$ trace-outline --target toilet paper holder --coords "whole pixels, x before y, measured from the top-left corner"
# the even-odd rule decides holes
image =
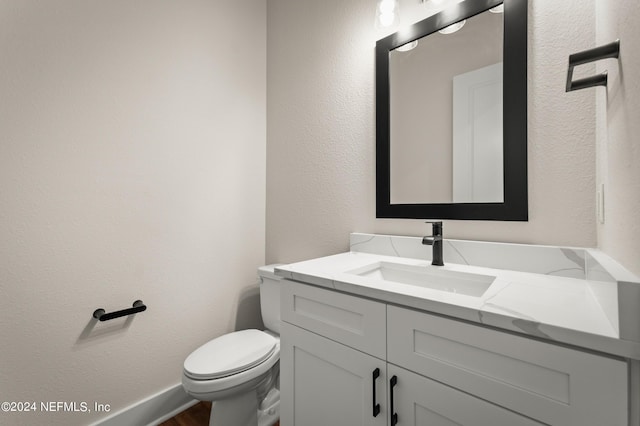
[[[133,304],[131,308],[121,310],[108,313],[102,308],[96,309],[93,313],[93,318],[94,318],[100,321],[105,321],[113,319],[120,317],[134,314],[145,311],[148,307],[140,300],[136,300]]]
[[[619,58],[620,50],[620,39],[608,44],[573,54],[569,56],[569,62],[566,85],[566,92],[597,86],[607,86],[608,78],[606,71],[597,75],[576,80],[573,80],[573,75],[574,67],[584,64],[608,58]]]

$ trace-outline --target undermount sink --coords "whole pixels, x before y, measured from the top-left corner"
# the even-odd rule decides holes
[[[453,293],[463,294],[468,296],[481,297],[497,277],[493,276],[446,270],[429,266],[421,266],[407,265],[389,262],[377,262],[366,266],[349,271],[347,273],[369,278],[375,280],[391,282],[422,287]]]

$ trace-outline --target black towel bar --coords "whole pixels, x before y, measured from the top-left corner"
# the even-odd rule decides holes
[[[133,303],[133,307],[109,313],[106,313],[104,309],[100,308],[95,310],[93,313],[94,318],[100,321],[105,321],[113,319],[124,316],[130,315],[144,311],[148,308],[146,306],[141,300],[137,300]]]
[[[566,86],[566,92],[602,85],[607,87],[607,73],[606,71],[598,75],[584,78],[578,80],[572,81],[574,67],[580,65],[606,58],[619,58],[620,40],[617,40],[611,43],[591,49],[576,53],[569,56],[569,63]]]

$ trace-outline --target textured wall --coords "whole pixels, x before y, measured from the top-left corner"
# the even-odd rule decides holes
[[[266,88],[266,2],[227,0],[150,1],[10,0],[0,2],[0,295],[0,401],[84,401],[111,404],[112,412],[180,382],[184,358],[198,345],[235,327],[238,300],[247,287],[257,283],[256,267],[264,263]],[[84,425],[101,416],[97,413],[0,414],[0,425]],[[126,308],[139,297],[149,306],[147,311],[128,320],[120,319],[97,324],[89,318],[98,306],[110,311]]]
[[[638,49],[640,10],[637,2],[614,2],[613,6],[606,2],[596,2],[596,41],[598,45],[605,44],[617,39],[621,39],[620,60],[609,59],[598,62],[599,71],[608,70],[609,84],[607,89],[596,88],[597,100],[598,184],[604,184],[605,214],[605,223],[598,226],[598,239],[599,247],[640,277],[640,137],[640,59],[640,53]]]
[[[267,230],[267,261],[288,262],[347,250],[349,231],[410,235],[425,235],[430,229],[419,220],[375,219],[375,130],[374,51],[375,41],[383,36],[374,29],[375,2],[367,0],[270,0],[268,9]],[[595,204],[595,95],[593,91],[564,93],[568,54],[594,46],[594,1],[530,0],[529,7],[529,221],[521,223],[465,221],[445,221],[445,236],[453,238],[592,247],[596,245]],[[411,1],[401,2],[404,22],[416,20]]]

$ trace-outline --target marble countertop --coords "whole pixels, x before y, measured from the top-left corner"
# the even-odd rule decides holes
[[[444,262],[440,270],[488,275],[496,277],[487,290],[479,297],[360,276],[349,272],[379,262],[391,262],[397,264],[430,267],[428,260],[351,251],[339,254],[276,267],[276,275],[289,279],[341,291],[385,302],[460,319],[536,337],[542,339],[632,359],[640,359],[640,342],[621,339],[616,322],[611,313],[605,310],[603,300],[617,296],[615,285],[600,287],[596,292],[588,280],[575,278]]]

